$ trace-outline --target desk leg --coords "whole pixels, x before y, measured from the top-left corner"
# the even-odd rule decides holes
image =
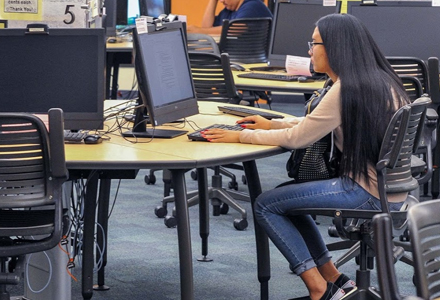
[[[98,222],[102,228],[97,227],[97,243],[100,248],[102,252],[96,251],[96,262],[99,263],[99,260],[102,259],[101,266],[98,272],[97,284],[92,288],[95,290],[104,291],[109,289],[109,287],[105,285],[105,267],[107,262],[108,236],[108,223],[109,203],[111,183],[111,179],[100,179],[99,193],[98,208]]]
[[[197,171],[198,186],[199,200],[199,232],[201,239],[202,257],[196,260],[203,262],[209,262],[213,260],[207,257],[208,253],[208,247],[209,225],[209,204],[207,172],[206,168],[198,168]]]
[[[92,172],[87,180],[87,188],[85,197],[84,210],[83,246],[82,253],[83,254],[82,267],[82,291],[83,299],[91,299],[93,295],[93,274],[94,260],[93,253],[94,239],[95,217],[99,174],[98,172]]]
[[[177,223],[178,242],[179,248],[180,272],[181,300],[190,300],[194,299],[193,269],[192,260],[191,238],[190,233],[190,225],[186,193],[185,174],[185,170],[180,169],[176,169],[171,171],[172,175],[172,180],[174,187],[175,202]]]
[[[106,55],[106,82],[105,89],[106,87],[105,94],[105,99],[110,99],[110,92],[112,89],[111,85],[110,87],[112,69],[114,60],[115,53],[113,52],[107,52]]]
[[[258,275],[258,279],[260,283],[260,295],[261,299],[269,299],[268,281],[269,281],[271,275],[270,272],[270,262],[269,243],[268,238],[266,234],[255,220],[254,205],[256,199],[258,195],[262,193],[260,181],[255,161],[248,161],[243,163],[244,169],[248,184],[249,193],[251,201],[255,227],[256,248],[257,260]]]

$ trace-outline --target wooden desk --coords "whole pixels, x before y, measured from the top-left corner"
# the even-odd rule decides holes
[[[238,77],[238,74],[243,73],[247,73],[251,72],[248,68],[255,67],[265,66],[267,64],[243,64],[241,65],[247,69],[246,71],[232,71],[236,87],[241,90],[263,91],[282,92],[303,93],[307,94],[309,93],[313,93],[314,91],[323,87],[325,81],[317,81],[308,83],[292,82],[270,80],[266,80],[245,78]],[[265,72],[268,73],[275,73],[273,72]]]
[[[174,187],[179,251],[180,269],[181,299],[194,299],[194,292],[192,254],[185,179],[184,174],[188,170],[196,167],[199,173],[206,167],[223,164],[243,162],[252,203],[261,192],[261,188],[255,160],[285,152],[281,147],[241,144],[219,144],[191,141],[184,135],[173,139],[156,139],[149,143],[131,143],[119,136],[112,136],[111,140],[96,145],[74,144],[66,144],[66,158],[67,166],[70,171],[87,172],[88,176],[84,213],[83,263],[82,270],[82,286],[84,299],[90,299],[93,294],[93,267],[94,263],[93,254],[97,188],[100,173],[113,170],[142,169],[156,168],[161,169],[170,169]],[[188,118],[200,127],[216,123],[234,124],[237,117],[220,113],[217,108],[218,103],[208,102],[199,102],[200,114],[192,117]],[[267,237],[257,224],[255,228],[257,245],[259,249],[266,250],[264,254],[268,256],[268,241]],[[199,208],[205,215],[209,210],[206,190],[203,188],[204,182],[199,182],[200,201]],[[259,275],[261,284],[266,284],[269,279],[267,266]],[[269,262],[263,256],[257,257],[259,266]],[[112,105],[121,101],[106,101],[106,106]],[[207,239],[208,224],[204,224],[204,233]],[[108,179],[104,184],[105,189],[110,189]],[[185,128],[192,131],[190,127]]]

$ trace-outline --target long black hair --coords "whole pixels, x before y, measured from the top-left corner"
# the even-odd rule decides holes
[[[376,164],[386,128],[396,108],[396,103],[393,96],[393,90],[399,100],[398,107],[407,104],[409,100],[400,79],[379,49],[367,29],[356,17],[346,14],[333,14],[321,18],[316,24],[323,41],[329,61],[329,66],[338,77],[341,84],[341,110],[343,134],[343,153],[341,161],[341,170],[343,175],[351,173],[354,177],[363,176],[368,179],[368,164]]]

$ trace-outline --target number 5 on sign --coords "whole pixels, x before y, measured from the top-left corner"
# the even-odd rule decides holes
[[[13,20],[24,20],[41,21],[43,14],[42,4],[42,0],[0,0],[0,19]]]

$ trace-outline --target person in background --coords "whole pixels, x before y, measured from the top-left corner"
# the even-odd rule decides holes
[[[249,129],[236,132],[218,129],[206,130],[202,135],[211,142],[236,142],[257,144],[276,145],[291,149],[300,149],[312,144],[333,131],[336,146],[342,153],[338,178],[286,185],[264,192],[256,199],[255,208],[256,221],[260,224],[272,241],[289,262],[294,273],[302,279],[308,289],[311,300],[337,300],[346,296],[348,289],[355,290],[355,283],[347,276],[340,273],[332,262],[330,254],[314,220],[308,215],[292,216],[289,211],[301,208],[336,208],[377,210],[381,207],[377,183],[376,165],[387,125],[397,109],[409,103],[409,99],[399,78],[377,46],[367,29],[356,17],[346,14],[332,14],[318,20],[309,45],[309,53],[315,72],[326,73],[334,83],[316,108],[309,114],[301,118],[288,118],[276,120],[268,120],[258,116],[246,117],[236,122],[250,121],[254,123],[241,126]],[[390,210],[399,210],[408,193],[388,194]]]
[[[224,18],[229,20],[241,18],[249,18],[272,17],[272,14],[263,1],[259,0],[209,0],[209,1],[204,14],[201,27],[191,25],[187,27],[187,31],[193,33],[198,33],[220,35]],[[225,7],[216,17],[215,13],[218,2],[222,3]]]

